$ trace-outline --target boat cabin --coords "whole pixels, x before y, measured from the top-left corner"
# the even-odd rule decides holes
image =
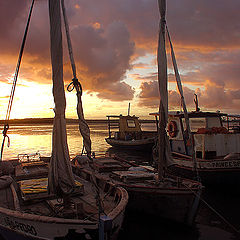
[[[126,115],[128,116],[118,115],[120,116],[109,115],[111,116],[107,116],[108,120],[108,126],[109,134],[109,138],[113,138],[117,140],[128,140],[139,139],[141,138],[141,134],[142,132],[138,117],[134,116]],[[113,129],[117,129],[119,130],[114,132],[114,136],[112,136],[112,131]]]
[[[225,156],[230,153],[240,153],[240,135],[239,126],[232,127],[231,122],[228,115],[223,113],[217,112],[200,112],[192,112],[188,113],[191,131],[194,137],[194,147],[195,153],[197,158],[208,159],[215,159],[219,157]],[[186,125],[184,115],[185,114],[178,112],[174,113],[169,113],[168,118],[167,130],[170,142],[171,150],[174,152],[190,155],[192,154],[191,145],[186,136]],[[159,113],[151,113],[150,115],[156,116],[156,121],[158,126],[158,121]]]

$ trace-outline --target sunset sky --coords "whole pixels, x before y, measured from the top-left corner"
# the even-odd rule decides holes
[[[131,102],[131,113],[144,118],[149,118],[148,113],[158,111],[159,98],[157,78],[156,57],[158,34],[159,16],[157,0],[65,0],[77,69],[78,78],[82,84],[84,92],[83,96],[84,112],[87,119],[105,118],[106,114],[127,114],[128,103]],[[199,1],[187,0],[167,0],[167,23],[171,36],[184,89],[184,94],[189,111],[194,109],[193,94],[197,93],[201,110],[219,111],[239,114],[240,102],[240,0],[203,0]],[[54,105],[52,97],[48,5],[48,0],[36,0],[31,21],[14,100],[11,118],[52,117]],[[0,0],[0,9],[0,118],[4,120],[19,51],[31,3],[30,0]],[[179,110],[180,103],[170,58],[168,58],[169,78],[169,110]],[[64,30],[64,79],[66,87],[70,82],[72,77]],[[66,117],[71,118],[76,118],[76,93],[66,93],[67,99],[67,108]],[[167,47],[169,53],[169,43]]]

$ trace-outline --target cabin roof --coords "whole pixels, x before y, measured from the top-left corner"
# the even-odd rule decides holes
[[[190,118],[201,118],[212,117],[216,117],[227,116],[227,114],[226,113],[214,112],[203,112],[199,111],[201,112],[188,112],[189,119]],[[184,118],[184,113],[180,112],[173,112],[175,113],[170,112],[168,115],[172,117]],[[159,116],[161,114],[158,112],[156,113],[150,113],[149,115],[155,116]]]
[[[133,116],[127,115],[126,116],[122,115],[108,115],[105,117],[112,118],[139,118],[134,115]]]

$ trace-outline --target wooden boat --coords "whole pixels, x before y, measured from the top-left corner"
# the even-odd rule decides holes
[[[63,79],[63,62],[61,20],[61,14],[60,10],[62,8],[74,80],[67,89],[73,90],[72,84],[77,92],[79,123],[79,127],[84,139],[84,144],[89,156],[91,153],[91,141],[89,135],[89,129],[84,119],[81,98],[81,86],[77,79],[65,9],[63,0],[60,6],[60,0],[49,0],[50,33],[51,45],[53,91],[55,106],[54,110],[55,114],[53,123],[52,152],[50,162],[46,161],[31,161],[29,155],[23,155],[23,159],[27,159],[27,161],[17,161],[15,169],[10,163],[2,160],[5,139],[8,138],[7,133],[9,126],[9,119],[22,55],[34,2],[33,0],[31,7],[27,25],[22,44],[11,94],[3,133],[4,134],[0,158],[0,234],[6,239],[30,240],[35,239],[93,239],[116,238],[123,221],[124,212],[128,199],[128,195],[125,189],[106,182],[103,178],[99,178],[90,173],[84,177],[75,176],[72,171],[67,141],[65,112],[66,104]]]
[[[161,17],[160,22],[158,53],[157,59],[158,61],[158,77],[160,97],[160,104],[159,108],[161,115],[158,127],[157,136],[160,141],[158,154],[157,173],[144,169],[131,169],[129,164],[114,158],[96,158],[90,164],[96,171],[107,179],[122,186],[128,190],[130,197],[128,206],[139,211],[144,211],[150,214],[154,214],[161,217],[190,225],[193,224],[198,209],[202,187],[201,183],[172,176],[166,175],[165,168],[172,164],[172,158],[170,150],[169,143],[166,132],[166,127],[168,116],[167,69],[167,64],[165,44],[165,37],[166,21],[165,17],[166,11],[166,0],[159,0],[159,9]],[[118,137],[123,139],[123,137],[127,138],[124,131],[129,128],[127,133],[131,133],[135,132],[136,126],[135,119],[128,116],[117,116],[120,120],[122,119],[124,124],[119,123],[119,128],[123,125],[123,130],[119,131]],[[76,170],[77,175],[81,176],[87,173],[86,167],[80,168],[86,164],[84,161],[84,157],[80,156],[73,161],[77,165]],[[109,126],[109,138],[111,138],[110,124]]]
[[[29,161],[19,162],[15,168],[15,173],[11,176],[0,176],[0,233],[7,239],[54,239],[59,238],[80,239],[97,239],[99,226],[99,209],[96,200],[96,194],[91,181],[92,177],[91,171],[81,177],[75,176],[75,180],[77,187],[71,195],[71,205],[65,210],[62,199],[53,194],[48,194],[47,186],[48,184],[48,164],[46,159],[38,161]],[[100,191],[100,196],[106,216],[102,217],[103,223],[107,225],[108,235],[115,239],[120,228],[124,217],[124,212],[128,199],[128,195],[125,189],[118,187],[111,183],[107,183],[104,178],[97,176],[96,181]]]
[[[138,117],[129,115],[125,116],[121,115],[117,116],[109,116],[111,115],[107,116],[108,120],[108,125],[109,137],[105,139],[107,143],[114,147],[123,148],[130,149],[128,150],[133,150],[152,151],[152,148],[154,144],[157,133],[156,131],[142,131],[141,128]],[[113,137],[112,135],[112,131],[113,127],[114,129],[119,128],[117,129],[119,130],[114,132]]]
[[[136,211],[140,213],[142,212],[173,221],[189,225],[193,225],[198,209],[199,200],[198,195],[202,189],[202,185],[198,182],[167,175],[161,182],[157,182],[157,172],[152,170],[151,168],[143,167],[134,164],[117,157],[109,157],[103,156],[94,158],[92,166],[98,172],[97,176],[101,176],[116,184],[127,189],[129,196],[128,209]],[[75,168],[74,172],[79,176],[83,177],[89,173],[89,168],[86,167],[87,162],[85,156],[78,156],[73,159],[73,164]]]
[[[216,187],[226,185],[233,187],[239,186],[240,162],[240,134],[238,126],[239,126],[235,116],[235,120],[231,120],[233,116],[229,116],[226,114],[218,112],[206,112],[197,111],[188,113],[191,129],[191,133],[193,134],[194,144],[194,152],[197,162],[197,170],[204,185],[212,185]],[[192,153],[192,149],[185,136],[184,117],[183,113],[175,113],[173,114],[169,114],[168,125],[168,133],[170,141],[170,145],[174,156],[175,165],[168,167],[170,171],[181,176],[194,178],[196,176],[193,167],[193,162],[191,157]],[[157,116],[160,114],[151,114]]]

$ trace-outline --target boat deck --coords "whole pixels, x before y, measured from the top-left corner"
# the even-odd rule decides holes
[[[86,176],[86,179],[75,176],[76,188],[72,194],[70,199],[68,199],[67,205],[64,203],[63,198],[58,197],[53,194],[49,194],[47,189],[48,181],[47,175],[48,171],[48,164],[43,162],[38,162],[34,163],[26,163],[18,165],[15,170],[16,178],[15,187],[19,202],[20,211],[24,213],[29,213],[42,216],[58,217],[96,221],[98,218],[99,210],[97,200],[97,191],[91,180],[91,176]],[[105,215],[106,214],[110,213],[118,204],[120,200],[116,188],[112,186],[104,187],[104,183],[97,179],[93,180],[98,183],[99,196],[101,200]],[[1,199],[0,206],[14,209],[14,200],[10,201],[9,196],[11,196],[11,189],[0,189]]]

